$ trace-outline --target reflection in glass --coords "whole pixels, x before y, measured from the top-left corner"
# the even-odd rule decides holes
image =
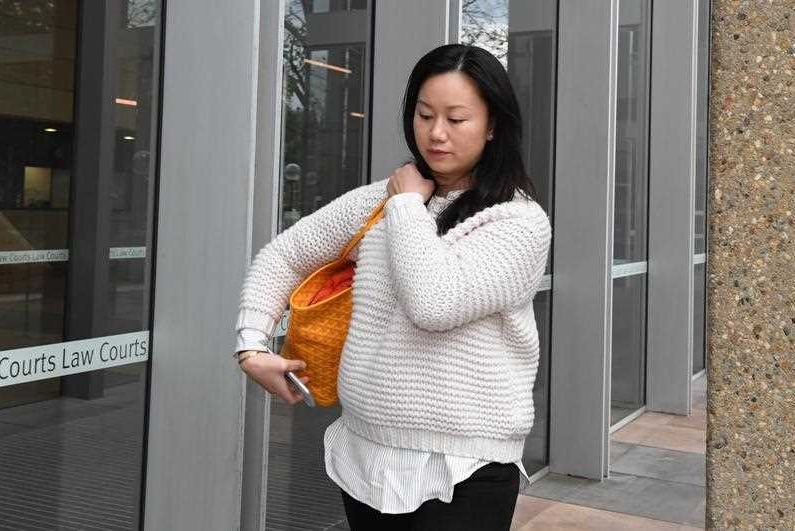
[[[464,0],[462,4],[461,25],[461,32],[460,43],[477,46],[485,49],[497,57],[507,70],[508,67],[509,33],[509,0]]]
[[[106,2],[78,2],[74,0],[0,0],[0,36],[3,40],[3,67],[0,71],[0,135],[4,153],[0,157],[0,358],[11,359],[14,349],[148,329],[154,198],[153,150],[156,143],[159,0],[117,0]],[[146,361],[107,369],[13,385],[0,380],[0,524],[15,529],[133,529],[139,526],[146,383]]]
[[[611,362],[611,412],[610,425],[614,424],[644,405],[645,401],[645,354],[646,302],[646,274],[640,274],[613,279],[612,357]]]
[[[523,153],[525,166],[532,178],[538,193],[538,200],[553,221],[552,197],[556,55],[557,35],[557,0],[526,2],[502,0],[463,0],[462,8],[461,43],[479,46],[494,54],[506,68],[518,100],[523,121]],[[526,441],[523,462],[530,475],[548,464],[549,362],[549,341],[551,302],[551,291],[537,293],[534,303],[540,346],[539,367],[534,386],[534,400],[535,416],[534,427]],[[545,272],[551,274],[551,252]]]
[[[710,4],[709,0],[699,0],[698,29],[697,83],[696,106],[696,137],[695,224],[694,254],[706,253],[706,220],[708,164],[708,125],[709,111],[708,104],[709,82],[709,22]]]
[[[532,474],[544,468],[549,463],[549,432],[550,410],[549,402],[550,390],[550,359],[551,307],[551,290],[545,290],[537,293],[533,302],[534,313],[539,337],[539,367],[533,387],[534,418],[533,427],[525,442],[523,458],[523,463],[528,474]]]
[[[709,158],[708,133],[709,123],[709,70],[710,0],[698,0],[698,60],[697,67],[696,150],[695,209],[694,232],[694,254],[698,255],[707,253],[707,221],[706,217]],[[694,374],[705,368],[706,360],[705,329],[706,325],[705,313],[706,268],[696,265],[694,271],[694,324],[693,370]]]
[[[618,79],[617,92],[614,239],[614,264],[646,260],[648,173],[649,60],[649,0],[621,0],[619,4]]]
[[[618,72],[617,83],[616,148],[614,213],[614,265],[642,262],[647,260],[648,150],[649,126],[650,18],[650,2],[646,0],[620,0],[619,5]],[[646,272],[614,279],[611,381],[611,426],[644,404],[645,368],[645,327],[646,313],[645,296]]]
[[[705,282],[706,272],[705,263],[694,265],[694,301],[693,324],[693,366],[692,370],[693,374],[697,373],[705,368],[705,317],[706,289]]]
[[[369,14],[363,2],[314,2],[312,12],[304,12],[309,3],[294,0],[287,2],[285,18],[283,134],[282,170],[281,177],[280,231],[290,226],[303,216],[313,212],[339,195],[363,183],[365,110],[364,103],[364,60]]]
[[[370,8],[365,0],[309,1],[288,0],[285,14],[284,75],[282,125],[281,201],[279,207],[279,232],[337,197],[365,182],[365,80],[370,79],[364,54],[369,45]],[[323,451],[323,437],[326,427],[340,416],[340,408],[308,408],[303,405],[289,406],[279,400],[271,400],[271,408],[268,457],[267,529],[341,529],[346,520],[339,489],[326,475]],[[274,341],[274,349],[278,352],[282,345],[282,337]]]

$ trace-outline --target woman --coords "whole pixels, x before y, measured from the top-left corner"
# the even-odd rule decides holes
[[[552,229],[525,171],[520,150],[522,118],[505,69],[493,55],[478,47],[454,44],[438,47],[422,57],[411,72],[403,102],[403,133],[414,160],[383,180],[352,190],[292,226],[259,251],[248,272],[241,297],[237,353],[262,350],[286,306],[290,293],[308,273],[335,258],[381,199],[388,198],[383,219],[370,229],[351,255],[357,262],[353,293],[353,309],[337,384],[343,415],[328,428],[324,438],[327,473],[340,488],[351,529],[509,529],[520,484],[529,480],[521,462],[524,440],[533,424],[532,390],[538,364],[538,337],[531,303],[545,269]],[[301,400],[300,394],[286,383],[284,372],[303,369],[303,362],[267,354],[242,356],[241,369],[268,391],[293,404]]]

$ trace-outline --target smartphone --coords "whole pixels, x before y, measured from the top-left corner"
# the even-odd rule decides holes
[[[298,391],[302,394],[304,402],[310,407],[314,407],[315,405],[314,399],[310,391],[302,381],[291,371],[288,371],[284,374],[288,381],[294,385]]]

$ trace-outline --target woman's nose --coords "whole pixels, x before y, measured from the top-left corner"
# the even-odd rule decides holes
[[[431,129],[431,138],[434,140],[442,141],[446,139],[446,130],[445,125],[443,119],[435,120]]]

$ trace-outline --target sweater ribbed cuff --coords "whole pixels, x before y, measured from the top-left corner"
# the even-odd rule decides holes
[[[392,226],[397,223],[409,221],[414,221],[422,219],[430,219],[427,209],[424,204],[422,194],[415,192],[406,192],[391,196],[385,206],[385,215],[388,225]]]

